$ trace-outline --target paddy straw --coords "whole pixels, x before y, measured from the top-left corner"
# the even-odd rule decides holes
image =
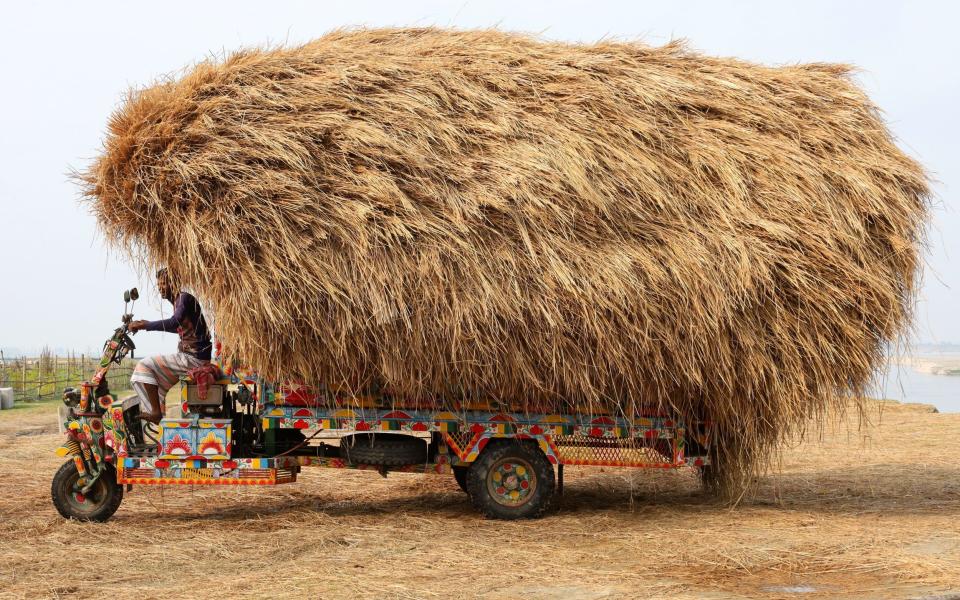
[[[678,42],[659,47],[610,41],[580,46],[489,30],[379,29],[335,31],[301,47],[247,50],[196,65],[183,75],[132,92],[111,119],[103,153],[81,178],[106,237],[150,265],[168,265],[216,316],[216,330],[225,347],[271,379],[291,377],[356,391],[379,384],[411,398],[454,403],[461,394],[504,401],[515,410],[633,411],[640,405],[715,422],[721,437],[713,476],[720,490],[740,490],[782,440],[862,391],[887,349],[909,325],[928,208],[928,184],[924,170],[897,147],[878,112],[843,65],[809,64],[774,68],[696,53]]]

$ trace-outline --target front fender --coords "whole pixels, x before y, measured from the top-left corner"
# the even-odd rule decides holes
[[[82,426],[80,422],[71,418],[64,424],[64,428],[67,439],[56,451],[56,455],[62,457],[76,455],[82,455],[82,448],[79,437],[82,430]]]
[[[86,488],[89,488],[92,484],[100,475],[106,466],[99,454],[94,452],[78,438],[73,436],[79,436],[74,430],[68,430],[69,437],[56,451],[57,455],[63,457],[70,457],[74,464],[78,473],[82,477],[89,477]]]
[[[73,419],[72,410],[69,418],[64,424],[64,429],[67,439],[56,451],[56,455],[62,457],[82,454],[82,448],[79,442],[78,434],[81,430],[81,425],[78,421]]]
[[[78,441],[70,439],[64,442],[55,452],[57,456],[63,457],[77,455],[81,455],[82,452],[81,447]]]

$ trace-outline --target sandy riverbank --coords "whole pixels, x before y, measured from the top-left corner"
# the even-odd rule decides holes
[[[955,355],[923,355],[906,357],[900,360],[899,364],[910,367],[919,372],[935,375],[954,376],[960,376],[960,356]]]

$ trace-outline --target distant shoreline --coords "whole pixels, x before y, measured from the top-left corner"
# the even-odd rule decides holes
[[[918,372],[934,375],[955,376],[960,376],[960,356],[954,355],[917,355],[905,357],[900,360],[899,364],[910,367]]]

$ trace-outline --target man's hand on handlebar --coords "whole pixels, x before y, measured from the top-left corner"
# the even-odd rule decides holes
[[[128,331],[133,332],[139,331],[144,329],[149,321],[143,320],[137,320],[129,323],[128,327]]]

